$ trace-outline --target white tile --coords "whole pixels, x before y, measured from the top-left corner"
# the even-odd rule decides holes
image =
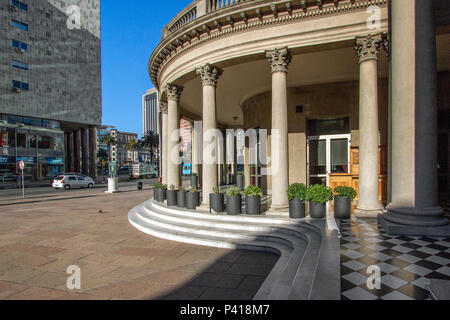
[[[404,255],[397,256],[397,258],[410,263],[415,263],[423,259],[407,254],[402,254]]]
[[[352,250],[361,248],[361,245],[360,245],[353,243],[350,243],[342,245],[347,248]]]
[[[426,246],[430,244],[430,243],[425,241],[419,240],[412,240],[414,241],[410,241],[410,243],[415,244],[421,246]]]
[[[343,263],[343,265],[355,271],[362,270],[360,269],[367,268],[367,265],[364,264],[354,260],[350,261]]]
[[[432,255],[434,256],[426,257],[428,258],[424,259],[435,263],[440,264],[444,266],[450,263],[450,260],[442,257],[436,256]]]
[[[391,256],[384,254],[380,252],[376,252],[369,255],[369,257],[371,257],[379,261],[383,261],[383,262],[392,258]]]
[[[445,267],[440,268],[436,270],[438,272],[442,274],[444,274],[448,276],[450,276],[450,267],[445,266]]]
[[[396,291],[394,291],[382,297],[381,298],[381,299],[386,300],[415,300],[405,295],[400,292]]]
[[[396,239],[395,238],[393,239],[386,240],[386,242],[389,242],[394,244],[399,245],[406,243],[407,242],[402,240]]]
[[[374,295],[363,289],[359,287],[356,287],[341,294],[352,300],[376,300],[377,298],[378,297]]]
[[[408,282],[407,282],[389,274],[382,277],[381,278],[381,283],[394,289],[398,289],[408,284]]]
[[[376,251],[382,251],[388,248],[385,247],[380,245],[375,244],[375,245],[368,246],[369,249]]]
[[[383,262],[379,263],[375,265],[378,266],[382,272],[389,273],[391,273],[399,269],[399,268],[390,264]]]
[[[364,255],[358,252],[352,250],[347,252],[346,252],[343,254],[350,258],[355,260],[356,259],[363,257]]]
[[[421,288],[425,290],[429,290],[430,282],[429,278],[421,277],[412,282],[412,284]]]
[[[385,240],[381,240],[377,238],[368,238],[364,239],[366,242],[369,242],[374,244],[379,243],[384,241]]]
[[[450,242],[445,240],[440,240],[442,241],[435,242],[434,244],[442,246],[449,248],[450,248]]]
[[[418,248],[417,251],[423,252],[428,254],[432,254],[433,255],[438,253],[441,251],[432,248],[426,247],[420,247],[422,248]]]
[[[402,269],[416,274],[422,276],[424,276],[432,272],[433,271],[426,268],[420,266],[418,265],[412,264]]]
[[[343,276],[344,279],[358,286],[359,286],[366,283],[368,279],[369,278],[365,276],[358,272],[354,272]]]
[[[391,248],[391,250],[393,250],[404,253],[409,253],[407,252],[413,251],[413,249],[399,245],[396,246]]]

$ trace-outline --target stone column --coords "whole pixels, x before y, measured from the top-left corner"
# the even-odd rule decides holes
[[[195,129],[194,125],[192,125],[191,138],[191,155],[192,169],[192,173],[196,173],[198,177],[199,170],[198,166],[199,162],[198,151],[198,140],[197,133]]]
[[[209,64],[206,64],[196,70],[197,75],[199,75],[202,81],[203,91],[203,109],[202,113],[203,119],[203,150],[202,173],[203,206],[209,206],[209,194],[213,192],[213,188],[218,186],[218,181],[217,174],[218,170],[217,165],[217,139],[210,135],[213,135],[213,130],[217,129],[216,91],[216,89],[218,80],[222,73],[222,70]],[[211,149],[211,144],[215,144],[215,154],[209,152]]]
[[[167,185],[168,177],[168,123],[168,111],[167,102],[160,102],[160,106],[162,114],[162,135],[161,139],[162,143],[161,149],[162,147],[162,183]]]
[[[289,171],[288,148],[287,87],[287,76],[288,66],[291,61],[291,56],[287,47],[267,51],[266,56],[271,66],[272,72],[272,127],[271,131],[272,159],[272,203],[269,212],[274,213],[288,210],[288,200],[286,192],[289,185]]]
[[[168,103],[167,124],[167,184],[169,187],[173,185],[178,188],[180,185],[181,177],[180,172],[179,153],[179,141],[180,143],[179,126],[180,122],[179,117],[179,110],[178,105],[183,88],[179,86],[168,84],[165,90],[167,94]]]
[[[90,151],[89,164],[89,173],[92,178],[97,178],[97,145],[96,128],[89,128],[89,147]]]
[[[354,214],[359,217],[363,217],[376,218],[378,214],[383,212],[379,197],[379,147],[378,138],[379,134],[378,121],[378,75],[377,70],[379,49],[383,42],[383,38],[382,34],[357,37],[355,49],[359,57],[360,72],[359,133],[359,199],[357,209]]]
[[[89,128],[84,128],[81,133],[82,135],[82,173],[89,176],[89,160],[90,156],[89,147]]]
[[[450,237],[450,228],[448,224],[448,219],[443,216],[443,209],[438,206],[437,177],[437,116],[436,93],[436,47],[435,38],[433,1],[405,0],[396,0],[391,3],[392,22],[391,26],[392,38],[391,48],[392,70],[392,198],[388,208],[388,213],[379,216],[379,221],[388,233],[393,234],[438,236]]]
[[[70,132],[69,134],[68,132],[68,147],[67,145],[68,151],[67,150],[68,158],[68,163],[69,163],[68,167],[68,171],[70,172],[74,172],[75,170],[75,156],[74,137],[74,132]]]

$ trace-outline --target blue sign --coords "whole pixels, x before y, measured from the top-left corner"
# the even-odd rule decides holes
[[[7,156],[0,156],[0,163],[9,163],[9,157]]]
[[[184,164],[183,167],[183,175],[190,175],[192,170],[192,164]]]
[[[63,165],[64,163],[64,158],[46,157],[39,157],[39,163],[43,164],[58,165]]]
[[[35,163],[36,161],[36,157],[27,157],[19,156],[21,157],[17,157],[17,163],[20,163],[18,162],[23,161],[25,163]]]

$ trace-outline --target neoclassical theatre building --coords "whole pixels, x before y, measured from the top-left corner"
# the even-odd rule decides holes
[[[269,213],[287,214],[288,202],[286,191],[290,183],[325,184],[333,188],[340,185],[353,186],[359,194],[355,202],[355,214],[362,217],[377,217],[388,232],[405,234],[448,235],[450,230],[440,202],[449,198],[450,38],[450,2],[426,0],[219,0],[198,0],[192,2],[164,27],[161,41],[152,54],[149,63],[149,74],[162,99],[163,180],[166,184],[178,186],[180,182],[180,165],[172,161],[170,154],[179,142],[173,132],[179,129],[179,117],[202,122],[203,133],[210,129],[268,130],[267,159],[277,157],[280,167],[267,176],[263,172],[272,164],[257,156],[254,162],[250,161],[249,142],[245,143],[243,168],[247,184],[258,184],[270,197]],[[204,195],[210,194],[225,172],[240,170],[235,157],[225,165],[205,163],[196,165],[207,152],[197,152],[202,149],[201,137],[193,137],[193,171],[199,174]],[[217,154],[221,157],[232,144],[226,144]],[[203,195],[203,204],[208,205],[209,197]]]

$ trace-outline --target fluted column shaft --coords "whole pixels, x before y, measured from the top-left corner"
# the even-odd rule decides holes
[[[379,149],[378,136],[379,132],[378,123],[378,75],[377,70],[379,49],[383,40],[383,36],[379,34],[356,38],[356,48],[355,49],[359,57],[360,72],[359,133],[359,195],[358,206],[355,215],[362,217],[371,217],[376,218],[378,214],[382,212],[382,208],[379,198],[379,163],[378,159]]]
[[[202,176],[203,206],[209,206],[209,194],[213,192],[213,188],[218,187],[217,146],[216,136],[214,138],[214,132],[217,128],[216,91],[217,82],[222,73],[222,70],[209,64],[207,64],[195,70],[202,80],[203,92],[203,109],[202,113],[203,119],[203,147]],[[215,148],[210,147],[215,144]]]
[[[168,84],[166,88],[168,102],[167,105],[168,110],[167,121],[167,183],[168,187],[174,185],[177,189],[180,185],[181,179],[180,173],[179,150],[180,133],[179,130],[179,109],[178,105],[182,91],[182,87]]]
[[[168,181],[168,111],[167,102],[161,102],[160,106],[162,114],[162,169],[162,183],[167,185]]]
[[[289,185],[289,167],[288,144],[288,123],[287,100],[287,74],[288,66],[291,60],[290,54],[287,48],[279,48],[281,49],[270,50],[265,53],[268,59],[272,70],[272,114],[271,147],[272,171],[272,202],[270,212],[287,211],[289,205],[286,191]]]

